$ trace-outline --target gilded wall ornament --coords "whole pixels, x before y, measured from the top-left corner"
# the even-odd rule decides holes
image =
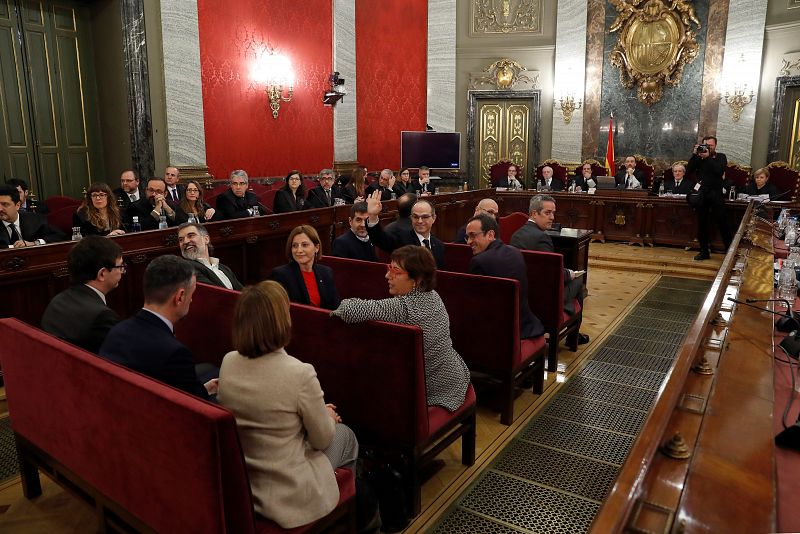
[[[492,84],[496,89],[505,90],[512,89],[515,85],[524,83],[528,84],[534,88],[538,86],[538,74],[533,74],[533,77],[528,76],[527,68],[513,60],[505,58],[497,61],[488,66],[480,75],[475,76],[471,76],[470,89],[478,89],[481,85]]]
[[[472,25],[471,29],[473,34],[514,33],[539,33],[541,29],[541,0],[472,0]]]
[[[661,101],[664,86],[675,87],[680,83],[685,65],[691,63],[698,55],[699,47],[696,41],[696,31],[701,26],[690,0],[632,0],[609,0],[619,13],[610,29],[611,33],[619,32],[618,41],[610,56],[611,65],[620,69],[620,80],[623,86],[630,89],[636,86],[638,99],[649,106]]]

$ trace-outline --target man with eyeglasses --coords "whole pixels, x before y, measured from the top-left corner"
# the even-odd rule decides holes
[[[494,217],[484,212],[471,217],[466,226],[466,242],[472,248],[473,256],[469,264],[469,273],[480,275],[514,279],[520,281],[519,315],[520,325],[520,339],[526,339],[544,335],[544,327],[540,320],[532,313],[527,296],[528,290],[527,268],[521,252],[518,249],[505,244],[498,238],[499,228]]]
[[[176,211],[167,200],[166,195],[166,190],[167,186],[163,179],[159,178],[153,178],[148,181],[147,187],[145,190],[146,198],[141,198],[136,202],[131,203],[126,212],[126,224],[132,224],[133,216],[137,216],[142,230],[151,230],[158,229],[160,220],[163,215],[166,219],[167,225],[171,227],[176,225]]]
[[[251,217],[254,213],[253,208],[258,207],[260,216],[268,213],[268,209],[260,203],[256,194],[248,190],[249,180],[247,173],[243,170],[235,170],[230,175],[230,188],[216,198],[216,217],[220,220],[225,220]]]
[[[387,201],[392,200],[394,193],[393,189],[396,181],[393,171],[387,168],[382,170],[379,176],[377,183],[373,183],[368,186],[365,191],[367,196],[371,195],[376,190],[381,192],[381,201]]]
[[[97,354],[109,330],[121,320],[116,312],[107,306],[106,295],[117,287],[126,269],[121,248],[115,241],[101,236],[92,235],[85,237],[74,245],[68,254],[68,268],[72,285],[54,297],[47,306],[41,321],[42,329],[66,341],[76,345],[90,352]]]
[[[166,185],[165,195],[168,203],[174,206],[178,206],[185,193],[185,185],[179,183],[180,173],[178,167],[170,166],[165,169],[164,176],[164,181]]]
[[[381,192],[376,190],[367,199],[367,212],[369,216],[367,227],[369,238],[375,245],[389,253],[402,246],[411,244],[428,248],[433,254],[438,269],[444,269],[445,263],[444,259],[445,251],[443,242],[431,234],[431,230],[436,219],[435,209],[433,203],[426,199],[418,199],[411,209],[411,221],[412,227],[411,231],[390,234],[381,227],[379,216],[382,210]]]
[[[335,205],[337,198],[342,199],[342,194],[341,187],[334,184],[334,171],[331,169],[323,169],[319,174],[319,185],[309,191],[306,198],[305,209],[310,209],[328,207]]]
[[[145,192],[135,171],[129,169],[122,172],[120,176],[120,186],[112,191],[121,204],[121,208],[125,210],[133,203],[145,197]]]
[[[530,216],[529,221],[513,234],[510,241],[510,245],[520,249],[556,253],[552,239],[546,232],[551,229],[556,211],[555,199],[549,195],[544,194],[535,196],[531,199],[529,208]],[[584,291],[582,275],[586,273],[582,271],[575,271],[565,268],[563,276],[564,280],[564,311],[570,314],[576,313],[574,302],[576,298],[582,309],[583,305]],[[589,335],[578,333],[578,344],[584,344],[589,342]]]
[[[480,200],[476,206],[473,216],[477,216],[481,214],[487,214],[497,221],[499,214],[499,206],[492,198],[485,198]],[[458,229],[454,242],[460,244],[467,244],[466,235],[466,231],[467,223]]]

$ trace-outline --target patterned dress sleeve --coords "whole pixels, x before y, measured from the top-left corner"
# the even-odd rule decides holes
[[[330,313],[331,315],[340,317],[344,321],[348,323],[354,323],[375,320],[400,323],[407,323],[408,311],[403,298],[395,298],[391,298],[376,300],[369,300],[354,298],[346,299],[342,300],[338,308]]]

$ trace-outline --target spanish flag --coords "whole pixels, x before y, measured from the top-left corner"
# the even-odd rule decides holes
[[[615,172],[613,134],[613,112],[610,117],[609,126],[607,145],[606,157],[605,162],[605,166],[606,172],[608,176],[614,176]]]

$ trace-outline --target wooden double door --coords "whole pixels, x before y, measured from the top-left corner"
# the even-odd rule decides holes
[[[524,176],[519,177],[526,181],[526,177],[531,176],[531,167],[537,164],[531,153],[530,147],[534,134],[532,129],[533,103],[527,98],[499,98],[478,100],[475,130],[477,132],[475,156],[476,160],[474,164],[479,174],[479,183],[485,186],[490,184],[490,168],[499,161],[507,159],[523,169]]]
[[[57,195],[79,196],[85,187],[98,178],[102,163],[102,152],[92,45],[89,7],[83,3],[63,1],[0,0],[0,174],[4,180],[12,177],[25,179],[39,198]]]

